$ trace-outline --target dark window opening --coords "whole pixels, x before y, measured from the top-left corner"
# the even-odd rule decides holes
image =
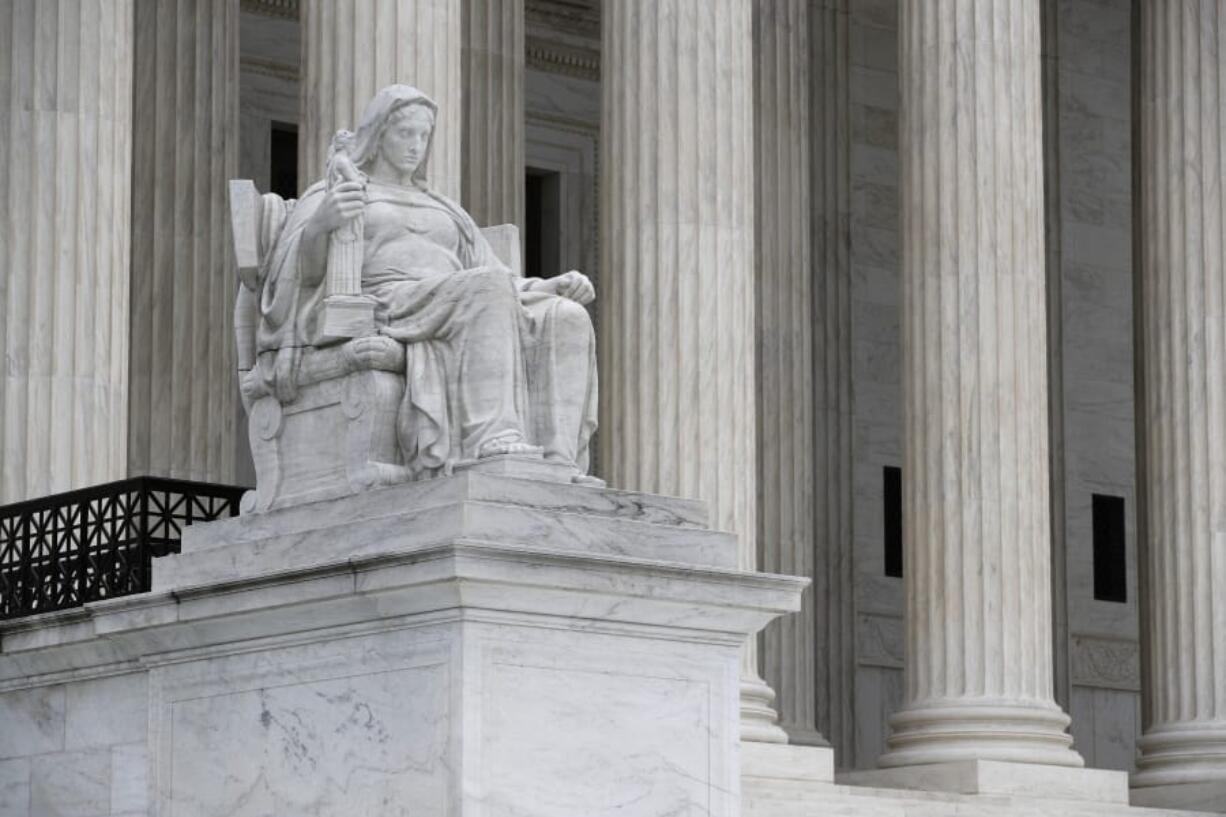
[[[1094,494],[1092,498],[1093,540],[1093,564],[1094,598],[1098,600],[1125,603],[1127,599],[1127,575],[1125,537],[1125,502],[1123,497]]]
[[[273,121],[270,136],[270,159],[269,190],[283,198],[296,198],[298,194],[298,134],[296,125]]]
[[[528,168],[525,180],[525,233],[523,237],[525,276],[550,278],[561,273],[560,233],[561,229],[560,190],[560,176],[557,172]]]
[[[888,466],[883,468],[884,544],[884,571],[886,576],[895,577],[903,577],[902,501],[901,468]]]

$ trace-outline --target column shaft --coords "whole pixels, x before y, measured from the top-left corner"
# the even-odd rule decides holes
[[[322,177],[328,145],[338,128],[355,129],[366,105],[379,89],[393,83],[412,85],[430,96],[440,107],[428,164],[431,185],[453,199],[459,201],[462,106],[461,84],[462,18],[461,0],[303,0],[301,7],[302,37],[301,132],[299,142],[299,181],[303,188]]]
[[[762,570],[816,578],[814,531],[814,461],[812,259],[810,211],[809,0],[754,0],[754,19],[755,295],[757,391],[757,540]],[[781,725],[794,742],[824,743],[816,725],[817,692],[815,586],[805,591],[800,612],[778,619],[763,632],[762,674],[776,692]]]
[[[463,88],[464,110],[462,160],[462,203],[480,226],[515,223],[523,228],[525,166],[524,71],[524,0],[463,0],[464,32],[463,65]]]
[[[1138,482],[1144,497],[1142,635],[1145,648],[1145,727],[1134,785],[1226,782],[1226,538],[1226,236],[1226,212],[1222,198],[1226,180],[1226,99],[1226,11],[1217,0],[1185,0],[1178,2],[1140,4],[1139,243],[1138,315],[1143,389],[1139,410],[1144,446]]]
[[[237,416],[237,383],[232,318],[237,282],[228,230],[227,181],[238,173],[238,55],[239,9],[237,0],[137,0],[135,18],[136,68],[134,102],[132,273],[128,473],[152,475],[217,482],[233,481]]]
[[[132,134],[133,7],[130,0],[10,0],[0,6],[0,150],[0,355],[5,363],[0,379],[0,504],[121,478],[125,475],[128,398],[128,295]]]
[[[883,767],[977,758],[1081,766],[1065,730],[1069,720],[1052,699],[1052,676],[1046,346],[1040,75],[1040,8],[1034,0],[903,0],[900,21],[902,244],[904,380],[904,536],[907,609],[906,704],[895,717]]]
[[[755,471],[754,270],[752,22],[750,0],[619,0],[603,3],[602,240],[602,268],[606,282],[600,295],[602,384],[601,453],[606,478],[615,486],[704,499],[711,509],[713,526],[739,534],[743,568],[756,568]],[[756,650],[751,642],[743,687],[744,736],[751,739],[784,740],[769,706],[771,693],[756,677]]]

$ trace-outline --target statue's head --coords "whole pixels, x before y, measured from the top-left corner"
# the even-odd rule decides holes
[[[415,182],[424,185],[427,177],[427,167],[437,108],[433,100],[414,87],[396,84],[388,86],[380,90],[367,106],[354,138],[354,147],[351,158],[358,168],[368,173],[381,160],[402,176],[410,177]]]

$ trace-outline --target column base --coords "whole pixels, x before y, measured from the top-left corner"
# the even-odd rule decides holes
[[[1226,780],[1203,783],[1188,783],[1142,787],[1131,789],[1130,801],[1133,806],[1152,808],[1174,809],[1226,814]]]
[[[957,700],[947,703],[927,704],[900,711],[890,718],[891,734],[888,741],[889,750],[880,758],[879,767],[888,768],[982,760],[1063,767],[1082,767],[1085,761],[1072,748],[1072,738],[1067,732],[1070,718],[1055,705],[963,702]]]
[[[779,726],[777,714],[773,707],[775,692],[761,679],[755,675],[742,677],[740,685],[741,737],[742,742],[756,742],[772,744],[786,744],[788,740],[787,733]]]
[[[1136,789],[1177,787],[1187,785],[1214,784],[1226,786],[1226,723],[1218,721],[1191,721],[1165,724],[1148,729],[1138,741],[1139,757],[1137,771],[1132,778],[1132,784]]]
[[[1000,795],[1068,800],[1084,800],[1100,803],[1129,804],[1127,772],[987,760],[967,760],[852,772],[838,775],[837,782],[848,785],[968,794]]]

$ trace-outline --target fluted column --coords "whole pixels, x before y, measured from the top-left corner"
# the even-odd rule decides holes
[[[131,0],[10,0],[0,4],[0,221],[0,359],[0,504],[125,477],[128,398],[128,287],[132,129],[133,8]]]
[[[462,11],[461,0],[303,0],[301,7],[302,40],[301,127],[299,143],[299,181],[303,188],[322,177],[328,145],[338,128],[355,129],[365,107],[379,89],[393,83],[412,85],[430,96],[440,107],[428,167],[431,185],[456,201],[460,198],[461,127],[463,103],[461,91]]]
[[[233,482],[238,393],[232,319],[237,280],[228,233],[227,180],[237,175],[238,137],[238,60],[239,6],[237,0],[136,0],[133,177],[130,380],[128,472],[225,483]]]
[[[1226,212],[1223,206],[1226,162],[1226,8],[1217,0],[1140,3],[1139,262],[1138,313],[1142,382],[1138,423],[1145,432],[1138,483],[1143,494],[1142,635],[1146,668],[1143,686],[1145,725],[1134,786],[1194,783],[1219,783],[1219,806],[1226,797],[1226,370]]]
[[[754,249],[757,392],[757,534],[762,570],[816,578],[814,533],[814,460],[812,258],[810,211],[809,0],[753,0],[755,211]],[[761,662],[765,678],[776,693],[781,725],[794,742],[820,744],[825,742],[817,729],[817,639],[813,584],[803,593],[801,611],[776,620],[763,633]]]
[[[602,93],[602,269],[608,273],[600,296],[602,388],[601,451],[605,477],[615,486],[704,499],[711,509],[713,526],[739,534],[742,568],[756,568],[753,238],[753,109],[751,0],[617,0],[603,4]],[[749,644],[742,688],[743,734],[747,739],[783,741],[787,738],[774,722],[770,690],[756,676],[756,648]]]
[[[515,224],[524,226],[525,142],[524,95],[524,0],[463,0],[463,92],[464,108],[462,162],[462,203],[479,225]]]
[[[892,733],[882,766],[985,759],[1082,766],[1065,731],[1070,720],[1053,701],[1052,674],[1045,295],[1040,77],[1040,6],[1033,0],[904,0],[900,7],[901,153],[904,416],[904,529],[906,609],[906,701],[891,721]]]

